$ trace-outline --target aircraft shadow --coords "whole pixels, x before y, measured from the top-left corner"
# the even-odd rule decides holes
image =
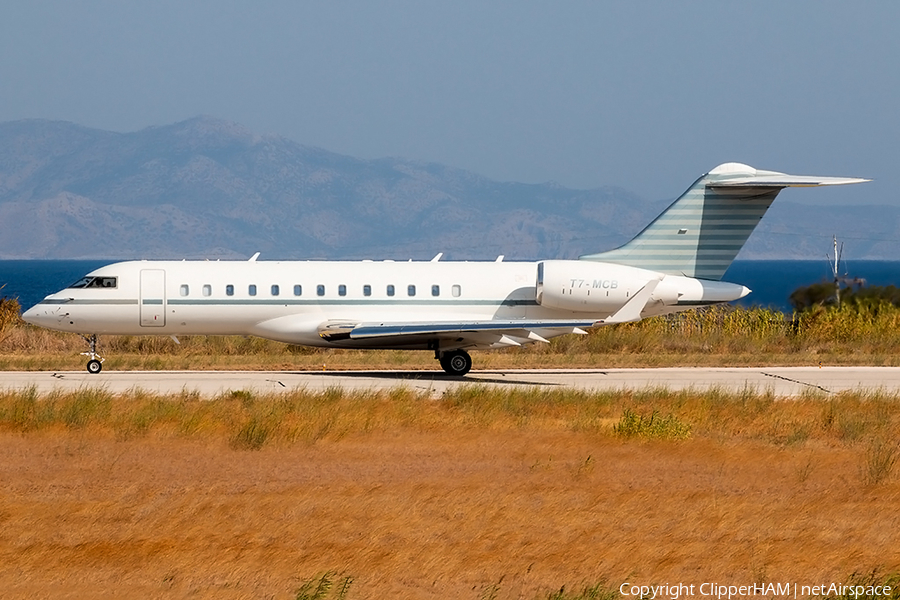
[[[483,383],[540,386],[558,386],[563,384],[551,382],[539,382],[506,378],[465,377],[455,376],[440,372],[430,371],[393,371],[389,372],[381,371],[302,371],[290,373],[297,375],[312,375],[339,378],[360,378],[379,379],[397,381],[420,381],[424,382],[447,381],[478,384]]]

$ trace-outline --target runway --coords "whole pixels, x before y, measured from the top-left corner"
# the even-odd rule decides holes
[[[900,367],[749,367],[745,368],[669,368],[530,370],[478,370],[462,378],[448,376],[439,371],[282,371],[261,372],[241,371],[105,371],[94,376],[83,371],[35,372],[0,372],[0,389],[12,390],[34,387],[42,394],[53,390],[70,391],[85,388],[102,388],[115,393],[136,389],[167,394],[188,391],[209,398],[235,390],[252,390],[258,392],[282,392],[299,389],[320,390],[337,387],[347,390],[381,390],[403,386],[438,396],[448,389],[462,385],[510,386],[560,388],[566,387],[584,390],[636,390],[652,388],[740,391],[744,389],[773,392],[780,397],[791,397],[809,393],[832,394],[847,390],[881,391],[900,394]]]

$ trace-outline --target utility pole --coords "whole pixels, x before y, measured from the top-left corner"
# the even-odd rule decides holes
[[[834,248],[833,264],[832,268],[833,274],[833,278],[835,289],[835,297],[837,306],[840,307],[841,302],[840,291],[840,279],[839,268],[843,247],[843,243],[841,244],[840,251],[838,249],[838,244],[835,236],[833,236]],[[832,257],[828,257],[830,263]]]

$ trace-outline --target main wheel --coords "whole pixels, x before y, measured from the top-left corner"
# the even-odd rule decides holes
[[[458,376],[464,376],[469,372],[472,366],[472,360],[469,354],[463,350],[458,350],[445,353],[440,357],[439,361],[444,371],[451,375]]]
[[[93,359],[88,361],[87,366],[87,371],[92,374],[97,374],[101,372],[102,368],[102,364],[99,360]]]

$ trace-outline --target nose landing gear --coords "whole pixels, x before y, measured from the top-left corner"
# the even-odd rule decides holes
[[[97,374],[101,372],[102,368],[102,363],[106,360],[97,353],[97,335],[95,334],[88,336],[81,335],[90,345],[90,352],[82,352],[81,355],[88,356],[87,371],[92,374]]]
[[[446,352],[436,352],[436,356],[443,370],[448,374],[461,377],[467,374],[470,370],[472,366],[472,360],[469,354],[464,350],[460,349]]]

